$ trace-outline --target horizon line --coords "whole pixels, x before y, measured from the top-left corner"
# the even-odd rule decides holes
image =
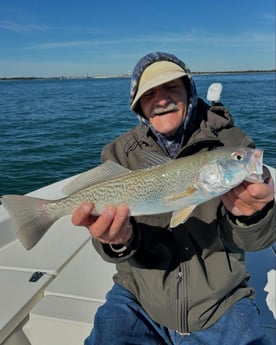
[[[131,78],[131,74],[130,73],[126,73],[124,74],[117,74],[111,75],[107,74],[107,75],[103,74],[97,75],[88,75],[90,74],[75,76],[66,76],[64,75],[48,77],[34,76],[28,76],[30,77],[25,76],[3,77],[0,76],[0,80],[20,80],[51,79],[98,79],[121,78]],[[196,71],[190,73],[193,75],[198,75],[217,74],[221,74],[254,73],[267,73],[276,72],[276,71],[275,67],[274,69],[259,69],[237,70],[215,71]]]

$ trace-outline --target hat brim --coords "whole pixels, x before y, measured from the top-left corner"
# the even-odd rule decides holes
[[[142,96],[145,93],[149,90],[155,87],[176,79],[183,77],[187,74],[180,66],[174,63],[166,61],[162,61],[151,64],[143,73],[139,83],[138,90],[131,104],[131,109],[135,109],[139,100]]]

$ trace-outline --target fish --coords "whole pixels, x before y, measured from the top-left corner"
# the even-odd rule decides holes
[[[196,153],[192,155],[176,159],[162,158],[157,154],[145,152],[145,156],[150,165],[136,170],[130,170],[110,160],[103,163],[94,168],[84,172],[73,179],[62,191],[62,198],[55,200],[49,200],[23,195],[5,195],[0,198],[2,204],[9,214],[12,222],[16,229],[17,236],[27,250],[31,249],[44,235],[51,226],[61,217],[72,214],[83,201],[92,201],[95,205],[93,215],[100,215],[107,205],[118,205],[123,204],[129,206],[130,216],[149,215],[172,212],[170,227],[174,228],[188,219],[195,207],[211,199],[222,195],[241,183],[245,180],[256,183],[263,182],[262,176],[263,170],[263,150],[258,148],[238,147],[219,147],[213,150]]]

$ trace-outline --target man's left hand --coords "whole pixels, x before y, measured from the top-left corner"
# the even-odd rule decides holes
[[[263,183],[251,183],[245,181],[222,196],[221,195],[221,199],[225,206],[227,210],[236,216],[251,216],[256,212],[262,210],[269,202],[273,200],[274,196],[274,183],[272,178],[267,174],[269,174],[265,169],[263,177],[264,181]]]

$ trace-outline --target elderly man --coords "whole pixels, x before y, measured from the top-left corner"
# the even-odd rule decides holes
[[[258,250],[270,246],[275,240],[275,209],[273,180],[265,169],[264,183],[258,184],[245,182],[219,198],[215,198],[197,207],[186,222],[170,230],[169,226],[171,214],[150,216],[130,217],[127,205],[109,205],[100,217],[91,216],[94,201],[83,203],[73,215],[72,220],[75,225],[88,226],[94,246],[104,260],[116,263],[117,271],[114,277],[114,287],[107,295],[105,304],[96,312],[93,329],[85,344],[157,344],[240,344],[270,344],[260,325],[259,312],[253,301],[254,290],[247,284],[249,277],[245,267],[244,251]],[[138,169],[145,161],[144,151],[155,152],[174,159],[220,146],[254,146],[252,140],[242,131],[233,125],[233,118],[223,106],[209,106],[197,97],[195,85],[190,73],[183,62],[172,54],[158,52],[148,54],[138,62],[133,72],[131,88],[131,109],[136,112],[140,120],[139,125],[104,147],[102,154],[103,161],[110,159],[132,170]]]

